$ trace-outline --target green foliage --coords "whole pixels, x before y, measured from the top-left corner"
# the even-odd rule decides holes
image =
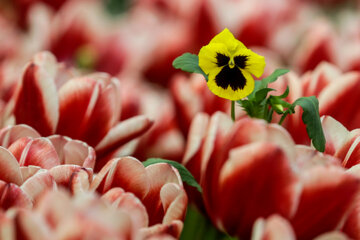
[[[130,0],[103,0],[104,2],[105,9],[112,15],[117,15],[125,12],[130,8],[131,2]]]
[[[271,75],[265,78],[260,81],[260,88],[265,88],[267,87],[269,83],[275,82],[278,78],[279,77],[289,72],[289,70],[287,69],[276,69]]]
[[[199,60],[198,55],[193,54],[189,53],[184,53],[184,54],[178,57],[174,60],[172,64],[175,69],[180,69],[186,72],[194,73],[198,73],[203,75],[205,78],[207,82],[208,78],[208,77],[202,70],[199,66]]]
[[[283,75],[290,71],[286,69],[277,69],[269,76],[265,78],[260,81],[255,81],[255,85],[254,90],[248,97],[249,100],[252,101],[255,99],[258,99],[258,101],[264,100],[266,98],[267,94],[270,90],[265,90],[268,89],[268,84],[274,82],[282,75]],[[266,92],[266,94],[265,95],[262,93]],[[263,97],[260,99],[260,96]],[[256,95],[261,95],[259,96]]]
[[[263,79],[260,81],[256,81],[254,90],[248,97],[248,99],[239,100],[237,101],[250,117],[263,119],[270,123],[274,112],[282,116],[279,122],[280,125],[284,121],[287,115],[295,113],[295,106],[299,105],[303,110],[302,120],[305,124],[308,135],[312,141],[314,147],[319,151],[323,152],[325,149],[325,139],[320,120],[318,102],[315,96],[307,97],[303,97],[298,99],[292,104],[284,100],[289,95],[289,89],[288,86],[284,93],[279,96],[275,96],[268,94],[275,89],[268,88],[268,84],[277,80],[278,77],[288,72],[288,70],[282,69],[278,69],[268,77]]]
[[[303,110],[302,119],[306,126],[306,129],[309,136],[312,141],[313,146],[320,152],[324,152],[326,140],[325,139],[321,123],[319,116],[319,105],[318,100],[315,96],[311,96],[309,97],[303,97],[296,100],[292,105],[293,108],[297,105],[301,106]]]
[[[145,167],[156,163],[166,163],[171,165],[177,169],[182,179],[182,181],[193,187],[195,187],[201,194],[202,190],[201,187],[197,182],[190,172],[181,164],[175,161],[167,160],[159,158],[150,158],[143,162],[143,164]]]
[[[227,234],[220,231],[209,221],[209,219],[204,216],[193,206],[189,205],[184,223],[184,227],[179,240],[189,240],[187,239],[196,240],[234,240],[238,239],[228,236]]]

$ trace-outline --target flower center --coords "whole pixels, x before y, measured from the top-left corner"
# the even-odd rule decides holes
[[[235,67],[235,63],[233,58],[230,58],[229,65],[230,68],[234,68]]]
[[[218,53],[217,52],[216,58],[217,62],[216,63],[218,67],[222,67],[228,65],[231,69],[235,67],[236,66],[242,69],[245,69],[247,65],[247,63],[246,63],[249,57],[241,55],[233,57],[230,57],[224,54]]]

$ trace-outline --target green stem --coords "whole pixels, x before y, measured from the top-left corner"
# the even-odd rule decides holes
[[[271,123],[272,119],[272,117],[274,110],[271,108],[268,112],[267,118],[265,120],[269,123]]]
[[[231,117],[234,122],[235,120],[235,101],[231,101]]]
[[[281,125],[282,125],[282,124],[286,117],[289,113],[288,111],[285,111],[282,116],[278,124]]]

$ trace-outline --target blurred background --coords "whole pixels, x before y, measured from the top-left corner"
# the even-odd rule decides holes
[[[185,152],[191,122],[197,113],[202,112],[211,115],[217,111],[229,113],[230,103],[213,95],[208,89],[204,78],[200,75],[184,73],[172,67],[172,61],[185,52],[198,53],[201,47],[207,44],[214,36],[225,28],[229,28],[235,37],[258,54],[266,57],[265,77],[278,68],[286,68],[292,70],[272,87],[282,93],[290,85],[290,93],[286,100],[293,103],[298,97],[316,95],[319,100],[320,115],[330,115],[350,130],[360,127],[360,112],[357,105],[360,99],[360,0],[77,0],[0,0],[0,128],[14,122],[9,113],[13,108],[12,104],[18,84],[27,80],[23,70],[38,52],[47,51],[52,54],[37,55],[52,59],[53,54],[57,59],[47,65],[43,57],[39,66],[41,74],[34,76],[45,82],[40,76],[54,72],[57,91],[69,79],[95,72],[105,72],[115,77],[120,86],[120,104],[114,104],[106,102],[108,109],[114,110],[114,124],[143,114],[154,122],[151,128],[142,136],[123,145],[111,152],[111,157],[130,155],[142,161],[150,157],[159,157],[182,162],[193,174],[196,180],[200,180],[200,165],[186,162]],[[194,232],[208,233],[218,239],[211,231],[216,232],[202,215],[189,212],[182,239],[195,239]],[[289,132],[296,143],[310,144],[301,116],[298,111],[282,124]],[[191,201],[202,201],[200,193],[189,190],[189,195],[193,194]],[[244,114],[237,107],[237,118]],[[106,159],[99,166],[108,160],[97,152],[97,157]],[[36,105],[36,101],[29,103],[26,107]],[[75,94],[83,89],[74,89]],[[72,117],[69,125],[74,126]],[[29,79],[35,82],[39,79]]]
[[[1,39],[0,54],[1,63],[17,59],[30,57],[35,53],[42,50],[49,50],[62,62],[82,68],[107,72],[114,75],[137,72],[142,79],[168,87],[171,77],[175,72],[170,65],[174,58],[186,51],[196,53],[216,34],[226,27],[230,29],[238,39],[248,46],[267,56],[269,72],[277,65],[286,66],[299,73],[314,69],[322,60],[335,64],[345,71],[359,70],[359,51],[360,26],[359,1],[351,0],[275,0],[271,1],[259,0],[191,0],[34,0],[0,0],[0,35]]]
[[[206,45],[212,37],[227,27],[245,45],[266,58],[266,67],[264,76],[281,67],[290,69],[297,77],[305,78],[322,63],[326,62],[326,74],[331,75],[360,70],[360,1],[350,0],[213,0],[0,0],[0,111],[10,100],[25,65],[36,53],[44,50],[52,52],[61,66],[69,71],[71,77],[97,71],[106,72],[118,78],[121,83],[121,121],[140,114],[147,115],[156,121],[151,130],[135,144],[123,148],[121,154],[130,153],[142,160],[148,157],[163,157],[177,160],[181,159],[185,145],[185,141],[191,120],[197,112],[205,112],[211,114],[217,111],[229,112],[229,103],[214,96],[207,90],[205,80],[200,76],[183,73],[172,67],[172,61],[178,56],[186,52],[197,54],[202,45]],[[356,124],[341,122],[351,129],[360,126],[360,120]],[[306,139],[292,135],[298,143],[309,143]]]

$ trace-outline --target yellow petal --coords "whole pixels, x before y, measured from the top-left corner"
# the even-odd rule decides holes
[[[242,73],[246,80],[246,84],[243,89],[237,89],[235,92],[230,86],[230,85],[225,89],[217,85],[215,78],[220,73],[221,69],[222,68],[211,71],[209,75],[209,79],[207,83],[208,86],[210,90],[211,91],[216,95],[222,98],[223,98],[235,101],[235,100],[239,100],[247,96],[253,91],[254,87],[254,80],[252,76],[246,71],[240,69]]]
[[[217,58],[216,58],[218,53],[228,56],[230,56],[230,54],[227,49],[225,45],[220,43],[213,43],[205,46],[201,48],[199,54],[198,53],[199,59],[199,65],[202,70],[208,75],[213,69],[219,68],[217,64]]]
[[[233,34],[228,30],[230,29],[225,28],[223,31],[218,34],[211,40],[209,44],[216,43],[220,43],[225,44],[225,45],[228,49],[229,52],[233,53],[239,49],[241,48],[245,48],[245,45],[243,44],[233,36]]]
[[[263,74],[266,63],[265,62],[265,58],[262,56],[257,54],[249,49],[245,48],[241,48],[243,49],[238,49],[238,50],[235,54],[235,56],[247,56],[247,58],[245,70],[249,72],[254,75],[254,76],[259,77]]]

